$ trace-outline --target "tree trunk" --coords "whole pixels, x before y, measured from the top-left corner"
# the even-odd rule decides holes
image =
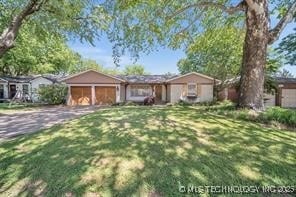
[[[261,110],[264,109],[263,97],[264,85],[264,73],[266,62],[268,39],[268,6],[267,0],[253,0],[253,5],[248,5],[246,9],[246,33],[243,54],[242,66],[240,84],[239,97],[239,101],[238,106],[241,108],[249,108],[257,110]]]
[[[48,0],[30,0],[27,5],[17,16],[13,17],[12,21],[10,22],[8,26],[2,33],[0,37],[0,58],[9,50],[14,47],[14,43],[23,22],[28,16],[38,11],[39,11],[40,7]]]
[[[14,42],[16,38],[17,34],[18,31],[21,25],[21,23],[18,23],[20,24],[16,27],[12,26],[12,25],[8,28],[4,30],[4,31],[0,37],[0,58],[9,50],[14,47]]]

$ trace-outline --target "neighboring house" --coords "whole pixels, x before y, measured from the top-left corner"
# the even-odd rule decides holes
[[[276,78],[277,82],[277,92],[275,100],[276,100],[276,104],[277,106],[288,107],[296,108],[296,78]]]
[[[11,99],[19,92],[33,101],[38,101],[39,97],[38,96],[38,88],[47,85],[49,85],[54,83],[58,80],[52,76],[44,76],[38,75],[40,76],[19,76],[15,77],[5,76],[0,76],[0,100],[4,100]]]
[[[193,72],[188,74],[171,76],[167,75],[157,75],[115,76],[104,74],[93,70],[89,70],[68,77],[62,80],[64,82],[68,85],[69,91],[67,101],[67,105],[97,105],[117,103],[128,101],[143,102],[144,98],[152,95],[155,97],[156,103],[164,103],[166,102],[175,103],[181,100],[192,102],[205,102],[213,100],[213,88],[215,83],[214,79],[208,76]]]
[[[277,78],[276,76],[275,80],[276,84],[276,88],[274,93],[265,93],[264,96],[264,100],[265,106],[269,107],[270,106],[279,106],[289,108],[296,108],[296,78]],[[219,99],[222,100],[230,100],[234,102],[238,102],[238,84],[239,78],[235,79],[233,79],[226,82],[227,83],[228,83],[226,88],[222,90],[219,94]]]

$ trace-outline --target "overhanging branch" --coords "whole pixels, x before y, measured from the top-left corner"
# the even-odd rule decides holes
[[[5,52],[6,52],[14,46],[14,42],[18,34],[20,28],[23,22],[27,17],[40,10],[41,6],[49,0],[31,0],[24,8],[19,14],[14,17],[13,18],[6,29],[1,33],[0,40],[0,58],[2,57]]]
[[[290,7],[286,13],[280,20],[276,26],[271,30],[269,32],[268,39],[268,43],[271,44],[279,38],[279,36],[288,23],[292,22],[294,14],[296,13],[296,1],[294,1],[294,2]]]
[[[238,4],[235,6],[229,6],[231,7],[225,6],[226,5],[220,3],[210,2],[204,1],[206,2],[201,2],[190,4],[178,10],[169,16],[168,15],[167,20],[169,20],[180,14],[189,9],[199,7],[204,7],[202,8],[209,7],[214,7],[222,10],[228,13],[229,14],[233,14],[238,11],[244,11],[245,9],[245,5],[244,1],[242,1]]]

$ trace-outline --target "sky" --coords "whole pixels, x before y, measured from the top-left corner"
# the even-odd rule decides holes
[[[185,57],[184,51],[180,50],[171,50],[167,48],[159,48],[153,52],[148,55],[144,54],[140,56],[136,63],[144,66],[146,71],[152,74],[162,74],[170,72],[171,73],[178,73],[177,63],[180,59]],[[94,42],[95,46],[93,46],[88,43],[81,43],[78,39],[69,41],[68,45],[75,51],[82,55],[85,58],[96,60],[97,62],[105,67],[109,67],[113,68],[117,66],[113,63],[112,54],[112,45],[107,38],[103,37],[101,39]],[[124,69],[125,66],[135,63],[135,60],[128,56],[122,56],[119,65],[119,69]],[[293,32],[293,28],[296,28],[296,23],[290,23],[281,34],[280,38],[274,45],[278,44],[282,38]],[[283,67],[288,70],[296,77],[296,66],[291,66],[287,65]]]

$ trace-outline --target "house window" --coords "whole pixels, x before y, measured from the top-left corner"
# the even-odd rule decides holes
[[[0,84],[0,98],[4,98],[4,85],[2,84]]]
[[[188,85],[188,89],[187,96],[191,97],[196,96],[197,96],[197,84],[195,83],[189,83]]]
[[[130,90],[132,98],[133,97],[142,97],[149,96],[151,94],[150,91],[151,87],[150,86],[142,85],[132,85]]]
[[[23,94],[26,95],[30,94],[29,93],[29,88],[28,84],[23,84],[22,86],[23,90]]]

